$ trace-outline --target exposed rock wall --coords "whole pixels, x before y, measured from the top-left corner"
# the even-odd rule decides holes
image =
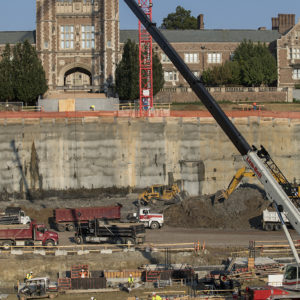
[[[110,187],[144,187],[153,184],[168,182],[168,173],[172,172],[175,180],[182,180],[185,188],[191,195],[211,193],[227,186],[235,172],[243,163],[240,155],[212,118],[154,118],[144,119],[99,117],[95,118],[65,119],[0,119],[0,191],[17,192],[38,189],[46,190]],[[258,146],[262,143],[290,181],[299,180],[300,120],[249,117],[233,119],[233,121],[249,143]],[[252,178],[252,184],[257,181]]]

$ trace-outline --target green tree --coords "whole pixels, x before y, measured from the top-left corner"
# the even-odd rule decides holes
[[[116,82],[116,90],[121,100],[134,100],[139,98],[139,50],[138,46],[134,41],[128,40],[124,46],[123,54],[122,59],[117,66],[115,74]],[[163,69],[157,54],[153,53],[152,63],[153,69],[153,95],[156,95],[164,85]]]
[[[224,64],[220,66],[216,66],[203,72],[202,77],[204,84],[209,85],[232,85],[255,86],[260,86],[262,85],[271,86],[276,84],[277,76],[277,72],[276,59],[265,45],[260,43],[256,44],[250,41],[243,41],[237,48],[234,55],[233,61],[228,61]]]
[[[13,52],[13,58],[12,62],[13,70],[14,86],[15,94],[16,98],[22,101],[27,105],[34,105],[38,97],[46,92],[48,88],[44,71],[41,62],[38,57],[35,49],[30,44],[27,40],[22,44],[18,44],[14,47]]]
[[[169,13],[167,17],[163,19],[163,22],[161,26],[162,29],[173,29],[177,30],[179,29],[183,30],[188,29],[197,29],[197,20],[195,17],[191,16],[191,12],[190,10],[186,10],[181,6],[177,6],[176,11],[175,13]]]
[[[139,51],[138,47],[134,41],[128,40],[124,46],[123,54],[122,59],[117,66],[115,74],[116,82],[116,89],[120,99],[123,100],[133,100],[139,98]]]
[[[10,101],[14,99],[15,98],[13,82],[12,65],[12,52],[9,44],[7,44],[2,54],[1,53],[0,72],[0,101]]]
[[[240,67],[241,83],[246,86],[256,86],[265,85],[270,86],[276,84],[277,78],[277,67],[275,58],[265,44],[260,44],[262,43],[255,44],[251,41],[243,41],[234,52],[234,61],[238,63]]]

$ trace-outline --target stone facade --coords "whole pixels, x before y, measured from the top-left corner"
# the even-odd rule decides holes
[[[122,56],[122,49],[128,38],[138,42],[138,30],[119,30],[119,0],[36,0],[36,31],[26,32],[0,32],[0,52],[6,43],[14,44],[28,39],[35,46],[42,61],[47,77],[50,92],[78,91],[105,91],[107,85],[114,82],[114,74],[116,66]],[[295,24],[295,14],[279,14],[277,18],[272,18],[272,30],[267,30],[263,26],[256,30],[214,30],[204,29],[204,15],[198,15],[198,30],[163,30],[163,33],[196,76],[200,77],[204,70],[223,63],[231,59],[235,50],[243,40],[265,43],[277,54],[278,70],[278,87],[294,88],[295,84],[300,84],[300,45],[298,45],[300,36],[300,23]],[[163,66],[165,78],[165,89],[174,89],[189,88],[185,81],[157,44],[153,43],[154,50],[158,55]],[[287,96],[277,95],[277,100]],[[185,92],[184,98],[189,98]]]
[[[278,72],[278,87],[293,87],[297,84],[300,85],[300,21],[294,27],[279,39],[277,41],[277,50]]]
[[[50,90],[69,90],[98,91],[103,90],[105,84],[112,80],[118,58],[119,46],[119,11],[118,0],[36,0],[36,47],[45,70]]]

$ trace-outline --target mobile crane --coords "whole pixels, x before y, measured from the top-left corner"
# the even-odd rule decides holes
[[[180,56],[170,44],[160,31],[156,28],[156,24],[149,19],[134,0],[124,0],[131,10],[141,22],[150,34],[165,53],[187,82],[198,97],[202,102],[242,156],[247,168],[250,168],[264,187],[268,200],[273,203],[278,213],[283,228],[297,264],[289,267],[296,272],[288,272],[294,276],[285,277],[285,281],[288,285],[288,280],[293,281],[297,289],[298,281],[298,272],[300,275],[300,260],[294,244],[289,232],[280,212],[285,211],[286,215],[294,229],[300,234],[300,213],[297,207],[299,202],[298,199],[289,198],[284,188],[277,182],[281,182],[277,179],[283,180],[288,185],[290,185],[285,177],[263,146],[259,150],[254,146],[251,147],[245,139],[223,111],[216,101],[201,82],[191,71]]]

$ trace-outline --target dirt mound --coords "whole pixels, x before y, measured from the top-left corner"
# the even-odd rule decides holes
[[[209,195],[198,197],[192,197],[179,204],[173,205],[168,208],[164,211],[165,224],[170,226],[185,227],[219,228],[240,229],[258,228],[261,224],[261,214],[264,209],[269,206],[269,202],[264,199],[264,195],[259,189],[247,187],[248,188],[240,188],[231,195],[228,200],[221,201],[215,200],[214,195]]]

